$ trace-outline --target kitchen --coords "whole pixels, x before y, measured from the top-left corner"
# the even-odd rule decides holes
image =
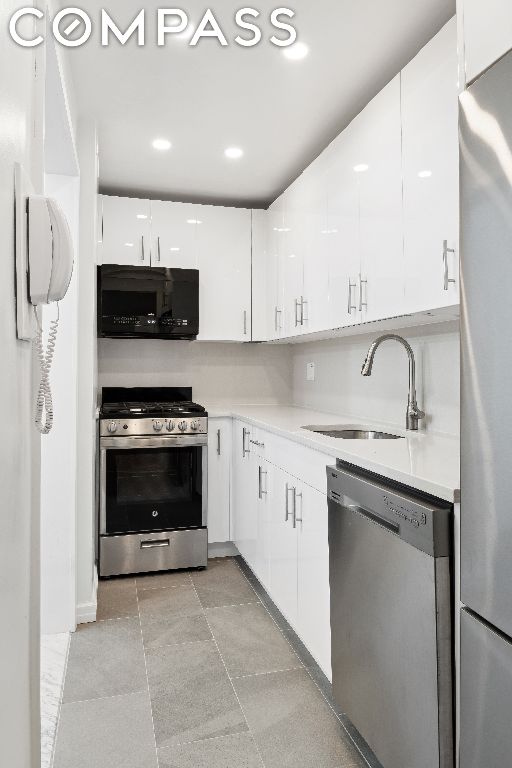
[[[31,609],[13,622],[24,643],[26,686],[33,692],[4,721],[20,736],[6,754],[12,764],[54,766],[309,766],[420,768],[507,765],[510,746],[506,725],[512,699],[509,606],[503,592],[507,577],[506,451],[500,452],[508,358],[499,331],[507,316],[506,222],[501,212],[508,203],[508,142],[512,121],[501,96],[511,81],[512,16],[501,0],[484,9],[476,0],[410,4],[394,0],[373,11],[352,3],[282,9],[167,10],[177,18],[163,46],[140,42],[142,18],[135,7],[112,3],[99,47],[99,9],[92,0],[84,5],[97,37],[77,44],[85,18],[65,30],[76,46],[50,39],[30,50],[8,49],[21,62],[34,59],[44,75],[31,152],[16,157],[16,344],[26,351],[33,336],[42,369],[23,357],[27,382],[19,405],[29,438],[18,466],[31,468],[31,498],[25,497],[32,554],[27,568]],[[40,293],[36,265],[41,241],[59,264]],[[259,46],[224,45],[223,40],[252,31],[250,22],[264,29]],[[35,34],[20,16],[13,27],[25,41]],[[167,54],[180,76],[169,79],[161,54]],[[492,242],[497,269],[481,266]],[[39,387],[34,434],[32,377]],[[9,483],[25,482],[13,466]]]

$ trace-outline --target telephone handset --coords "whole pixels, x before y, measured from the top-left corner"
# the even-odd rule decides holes
[[[49,376],[55,348],[59,316],[51,322],[46,351],[44,347],[42,326],[37,311],[38,305],[59,302],[66,294],[71,280],[73,269],[73,248],[71,235],[67,219],[55,199],[42,196],[29,196],[27,202],[28,234],[28,293],[30,301],[33,305],[37,324],[37,330],[34,342],[41,368],[41,377],[36,404],[36,426],[42,434],[49,434],[53,423],[53,403]]]

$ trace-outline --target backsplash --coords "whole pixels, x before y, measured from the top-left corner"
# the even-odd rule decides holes
[[[372,375],[368,378],[361,376],[361,369],[370,344],[379,334],[375,333],[367,336],[297,344],[292,347],[293,385],[293,404],[345,415],[355,419],[370,419],[404,427],[408,389],[408,359],[405,350],[393,341],[383,343],[376,352]],[[426,428],[431,431],[453,435],[459,435],[459,335],[457,323],[442,326],[399,331],[411,344],[416,357],[418,402],[427,415]],[[306,381],[306,365],[311,362],[315,363],[315,382]]]
[[[98,344],[98,386],[193,386],[193,398],[200,403],[290,403],[292,395],[292,352],[288,346],[279,346],[207,342],[188,342],[176,341],[99,339]]]

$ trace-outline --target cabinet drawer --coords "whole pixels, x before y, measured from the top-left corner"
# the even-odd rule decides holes
[[[326,454],[307,447],[294,441],[258,428],[256,439],[260,445],[251,444],[251,449],[259,456],[315,489],[327,495],[326,465],[335,464],[335,458]]]

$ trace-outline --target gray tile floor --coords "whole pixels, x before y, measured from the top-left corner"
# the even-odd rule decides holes
[[[240,557],[211,560],[207,570],[115,579],[99,583],[98,623],[80,626],[72,638],[55,751],[54,768],[289,768],[379,768],[377,764],[331,700],[330,684]]]

